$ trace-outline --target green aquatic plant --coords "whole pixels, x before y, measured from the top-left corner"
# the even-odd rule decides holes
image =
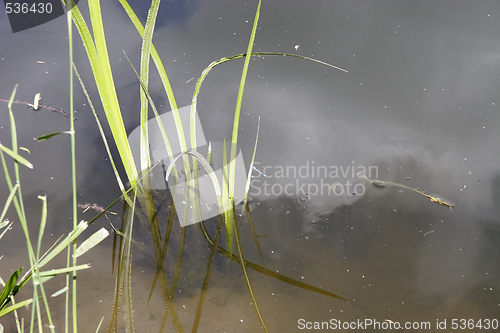
[[[191,208],[193,221],[201,216],[198,180],[198,162],[203,167],[211,179],[217,198],[219,224],[214,239],[210,236],[203,223],[199,223],[211,250],[192,331],[198,327],[214,254],[220,253],[240,264],[252,302],[263,329],[267,331],[264,316],[259,308],[247,270],[250,268],[288,283],[332,297],[343,299],[339,296],[291,279],[244,260],[235,206],[236,154],[240,113],[249,61],[252,56],[269,55],[292,56],[314,61],[339,69],[334,66],[306,57],[280,53],[252,52],[260,11],[259,0],[246,53],[220,59],[211,63],[201,74],[196,84],[191,105],[189,130],[191,148],[189,149],[173,92],[166,71],[152,42],[152,38],[159,4],[158,0],[152,1],[144,27],[125,0],[119,0],[142,39],[140,72],[136,74],[141,93],[140,130],[140,171],[136,167],[125,132],[108,56],[99,0],[89,0],[89,11],[92,24],[92,34],[78,8],[74,7],[72,17],[84,44],[108,123],[130,186],[127,192],[120,176],[97,117],[97,121],[118,183],[126,201],[120,234],[119,254],[113,311],[108,331],[115,332],[118,328],[118,313],[123,312],[127,329],[134,332],[134,327],[130,281],[132,268],[131,263],[134,223],[135,216],[139,218],[140,223],[149,225],[157,268],[151,294],[157,281],[160,283],[166,311],[162,323],[162,328],[169,317],[176,331],[183,331],[173,301],[173,293],[181,266],[184,251],[187,228],[183,226],[178,258],[173,280],[169,282],[163,264],[171,234],[173,218],[173,204],[167,223],[167,233],[162,237],[154,200],[154,193],[150,190],[148,173],[160,164],[152,165],[149,149],[148,111],[149,105],[155,114],[163,141],[168,153],[168,168],[165,172],[166,180],[171,172],[174,176],[174,183],[180,179],[174,163],[182,158],[185,183],[192,186],[184,192],[185,204],[182,216],[187,217],[186,210]],[[222,179],[217,179],[210,165],[210,144],[208,155],[204,156],[197,152],[195,116],[198,96],[204,79],[216,65],[243,57],[244,61],[236,103],[228,164],[226,147],[224,142]],[[176,133],[166,133],[154,103],[148,91],[149,65],[150,58],[152,58],[160,77],[171,108],[182,153],[177,156],[173,155],[168,136]],[[247,201],[251,171],[257,147],[256,141],[246,187],[245,201]],[[219,245],[223,225],[227,249]],[[82,81],[84,91],[95,116],[96,113]],[[255,232],[253,232],[258,251],[262,255]],[[250,222],[251,218],[248,205],[244,205]],[[237,250],[237,255],[233,254],[233,247]],[[186,225],[186,221],[181,221],[181,225]]]
[[[0,240],[13,223],[6,218],[9,207],[13,204],[25,236],[30,268],[21,276],[23,268],[16,269],[5,284],[0,277],[3,287],[0,293],[0,317],[6,315],[11,312],[15,312],[17,329],[20,332],[24,330],[24,320],[19,321],[17,310],[32,304],[31,318],[29,328],[30,332],[34,331],[35,323],[41,333],[43,326],[48,326],[52,333],[56,330],[48,303],[48,298],[44,283],[58,275],[66,275],[66,286],[52,294],[51,297],[57,297],[65,294],[68,301],[70,290],[76,303],[76,271],[89,268],[89,264],[77,265],[76,259],[95,246],[109,234],[104,227],[91,236],[79,246],[76,246],[76,240],[85,230],[88,226],[88,222],[82,221],[74,224],[73,230],[65,237],[60,237],[46,252],[42,253],[42,242],[47,222],[47,196],[38,196],[42,203],[41,219],[39,225],[38,238],[34,246],[30,236],[28,225],[34,223],[28,223],[22,191],[20,165],[33,169],[34,165],[21,155],[18,140],[16,125],[12,108],[17,87],[16,85],[8,103],[8,108],[10,123],[12,148],[8,148],[0,144],[0,157],[6,182],[10,192],[0,216],[0,228],[7,228],[0,236]],[[43,268],[58,255],[67,250],[68,266],[64,268],[47,270]],[[32,297],[16,303],[13,299],[19,292],[31,279],[34,293]],[[4,153],[13,159],[14,177],[12,177],[7,164],[8,160]],[[76,305],[73,309],[72,322],[76,333]],[[67,303],[65,322],[66,328],[70,321],[68,316],[69,310],[69,303]],[[44,323],[42,316],[44,311],[49,323]],[[69,275],[73,275],[73,284],[69,283]],[[75,133],[72,126],[69,134]],[[76,203],[74,209],[76,221]],[[71,144],[74,148],[74,140]],[[73,171],[75,163],[73,159]],[[76,188],[75,183],[72,190]]]

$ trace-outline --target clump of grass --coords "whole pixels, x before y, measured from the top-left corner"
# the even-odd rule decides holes
[[[309,58],[290,54],[276,53],[252,52],[259,19],[261,2],[259,0],[246,52],[212,62],[200,75],[193,94],[190,117],[190,143],[192,148],[188,151],[186,139],[174,94],[165,69],[152,42],[152,38],[160,0],[153,0],[144,27],[125,0],[120,2],[136,28],[142,40],[140,73],[136,73],[141,91],[140,134],[140,170],[137,170],[126,135],[109,62],[99,0],[88,0],[92,27],[92,34],[77,7],[73,9],[73,20],[83,41],[106,117],[122,163],[132,190],[130,197],[117,171],[113,157],[107,150],[119,185],[125,198],[127,206],[122,222],[116,292],[112,317],[108,331],[113,332],[118,328],[118,312],[124,312],[127,329],[134,331],[132,303],[130,284],[133,229],[137,203],[144,209],[145,214],[137,214],[145,223],[149,223],[154,246],[154,254],[157,264],[157,274],[154,280],[160,282],[165,304],[165,314],[162,324],[164,326],[169,317],[176,331],[184,331],[174,307],[172,291],[176,281],[170,284],[163,268],[163,261],[168,244],[169,234],[163,240],[159,233],[159,221],[146,175],[153,167],[149,151],[148,122],[148,107],[151,106],[157,120],[169,157],[169,167],[166,173],[166,180],[171,171],[174,175],[174,182],[178,181],[178,173],[174,165],[177,160],[182,159],[186,185],[192,185],[193,191],[185,191],[185,209],[191,206],[193,218],[200,216],[198,176],[198,162],[206,170],[211,179],[216,194],[219,213],[219,225],[214,240],[207,232],[202,221],[200,225],[208,243],[212,250],[193,327],[194,332],[198,326],[205,292],[208,283],[213,256],[217,251],[240,264],[251,299],[263,330],[267,331],[264,317],[259,308],[247,270],[248,267],[291,284],[332,297],[343,299],[339,296],[291,279],[244,260],[235,207],[236,154],[240,113],[247,73],[251,56],[268,55],[293,56],[315,61],[339,69],[340,68]],[[224,143],[223,179],[217,179],[209,164],[210,156],[202,156],[197,150],[195,116],[198,96],[204,79],[215,66],[239,58],[244,59],[234,116],[232,136],[230,142],[229,165]],[[149,64],[151,57],[159,74],[174,117],[177,133],[166,133],[159,119],[158,113],[148,92]],[[167,136],[177,134],[181,148],[181,154],[174,156]],[[222,248],[219,243],[221,225],[224,225],[227,249]],[[179,259],[176,270],[180,269],[184,245],[181,241]],[[246,199],[248,199],[250,172],[247,181]],[[250,212],[246,205],[249,220],[251,221]],[[233,254],[233,247],[236,247],[237,255]],[[167,223],[172,223],[172,213]],[[183,231],[184,238],[186,230],[184,226]],[[255,144],[253,156],[257,148]],[[106,138],[102,137],[107,146]]]
[[[30,237],[28,225],[34,225],[33,221],[29,223],[26,215],[21,183],[21,167],[34,168],[33,164],[21,155],[14,116],[12,110],[12,105],[16,91],[17,85],[14,89],[8,104],[11,133],[12,149],[0,144],[0,155],[6,182],[10,192],[0,216],[0,228],[7,227],[0,235],[0,240],[14,223],[5,218],[12,203],[25,236],[30,268],[21,276],[24,267],[18,268],[10,277],[6,283],[0,278],[3,287],[0,293],[0,317],[15,311],[15,318],[18,332],[24,331],[24,320],[19,320],[17,310],[32,304],[31,319],[29,325],[30,333],[37,327],[41,333],[43,326],[48,326],[51,332],[56,332],[48,302],[49,297],[43,284],[58,275],[66,275],[66,286],[59,290],[52,293],[50,297],[60,297],[65,294],[67,300],[71,289],[76,301],[76,291],[73,285],[69,284],[69,275],[75,276],[76,271],[89,268],[89,264],[77,265],[76,258],[82,255],[100,242],[109,234],[107,230],[103,228],[91,236],[77,248],[76,240],[85,230],[88,226],[88,222],[82,221],[75,225],[74,229],[65,237],[61,236],[46,252],[42,254],[42,242],[47,222],[47,196],[37,196],[42,202],[42,208],[37,241],[33,242]],[[45,266],[58,255],[67,250],[68,263],[66,268],[44,270]],[[16,303],[14,298],[31,279],[34,293],[32,297]],[[8,159],[4,152],[13,160],[14,177],[12,177],[8,165]],[[76,328],[76,307],[74,307],[72,319]],[[44,322],[41,316],[46,316],[48,323]],[[66,315],[66,326],[70,319]],[[67,302],[66,309],[68,314],[69,305]]]
[[[55,328],[48,302],[49,297],[43,284],[60,274],[66,277],[66,282],[63,288],[52,293],[50,297],[65,297],[64,331],[68,332],[70,324],[74,333],[78,331],[77,323],[76,290],[77,284],[76,271],[89,268],[89,264],[77,265],[77,258],[84,254],[99,243],[110,234],[103,227],[77,247],[77,239],[90,224],[85,221],[77,222],[76,171],[76,162],[75,135],[73,101],[73,77],[71,73],[70,80],[70,114],[57,109],[46,107],[70,118],[70,130],[44,135],[39,141],[47,140],[56,135],[63,134],[70,134],[71,150],[73,229],[66,237],[61,236],[46,252],[42,253],[42,242],[47,222],[47,196],[37,196],[42,202],[42,208],[37,241],[33,242],[30,238],[28,225],[36,225],[32,221],[28,223],[22,192],[20,167],[24,166],[31,169],[35,166],[22,156],[19,150],[29,151],[18,145],[18,136],[12,106],[16,92],[17,85],[14,89],[8,103],[12,147],[8,148],[0,144],[0,156],[6,182],[10,192],[0,216],[0,229],[6,227],[5,231],[0,234],[0,239],[14,223],[6,219],[9,207],[13,204],[17,215],[18,221],[24,233],[30,266],[21,278],[23,267],[15,270],[6,283],[0,278],[0,283],[4,286],[0,292],[0,317],[14,312],[17,331],[24,332],[25,328],[24,318],[18,319],[17,310],[32,304],[31,317],[28,330],[32,333],[38,326],[38,331],[42,332],[44,327],[48,327],[51,332],[55,332]],[[44,270],[45,266],[49,263],[58,255],[66,251],[67,255],[67,263],[65,268]],[[16,303],[14,298],[31,279],[34,293],[32,297]],[[67,15],[67,24],[69,39],[69,63],[71,68],[72,60],[72,12],[68,10]],[[8,165],[8,160],[4,153],[13,159],[14,176],[12,178]],[[34,109],[38,108],[39,95],[35,96]],[[103,317],[96,330],[98,331],[103,320]],[[0,324],[0,328],[3,333],[3,328]],[[47,318],[45,323],[43,316]],[[62,327],[57,329],[63,331]]]

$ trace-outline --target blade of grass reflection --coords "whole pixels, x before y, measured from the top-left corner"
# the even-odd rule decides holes
[[[244,260],[246,266],[254,270],[263,274],[277,279],[284,282],[298,287],[307,290],[321,294],[327,296],[339,299],[346,301],[349,301],[343,297],[324,290],[294,279],[288,277],[265,268],[261,266],[248,261]],[[240,262],[240,258],[234,254],[230,254],[227,250],[214,243],[214,241],[210,236],[203,222],[201,222],[200,226],[204,236],[208,242],[211,247],[216,247],[217,251],[224,255],[230,259],[235,261]]]
[[[199,325],[201,317],[204,300],[206,296],[206,292],[208,288],[208,285],[215,254],[216,254],[216,247],[211,247],[211,250],[209,258],[206,272],[199,300],[193,325],[192,332],[197,332]],[[214,242],[217,244],[220,238],[222,226],[222,216],[218,215],[218,221],[215,239]]]

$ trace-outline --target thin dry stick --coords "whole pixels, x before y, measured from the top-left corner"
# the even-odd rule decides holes
[[[435,202],[442,205],[448,206],[451,210],[454,205],[454,204],[439,197],[435,195],[430,195],[417,189],[406,186],[402,184],[389,181],[373,180],[367,178],[363,173],[359,173],[357,177],[362,178],[372,183],[374,186],[382,188],[386,186],[386,184],[395,186],[410,190],[415,192],[428,198],[430,201]]]
[[[26,105],[32,108],[36,111],[40,108],[43,108],[60,114],[68,118],[70,118],[71,117],[69,113],[60,109],[53,107],[39,104],[35,103],[36,105],[27,102],[17,101],[13,101],[13,103],[17,104],[21,104]],[[9,102],[8,100],[2,99],[0,97],[0,101],[5,102]],[[75,119],[76,121],[76,116]]]

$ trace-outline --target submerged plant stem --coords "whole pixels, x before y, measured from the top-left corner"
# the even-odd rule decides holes
[[[331,297],[336,298],[347,301],[344,297],[337,295],[316,287],[310,285],[303,282],[292,279],[288,277],[265,268],[261,266],[248,261],[244,260],[246,266],[254,270],[263,274],[277,279],[284,282],[298,287],[307,290]],[[201,222],[200,226],[204,236],[208,242],[210,247],[216,247],[217,251],[230,259],[235,261],[240,262],[240,258],[236,255],[230,253],[225,249],[216,244],[209,234],[203,222]]]

